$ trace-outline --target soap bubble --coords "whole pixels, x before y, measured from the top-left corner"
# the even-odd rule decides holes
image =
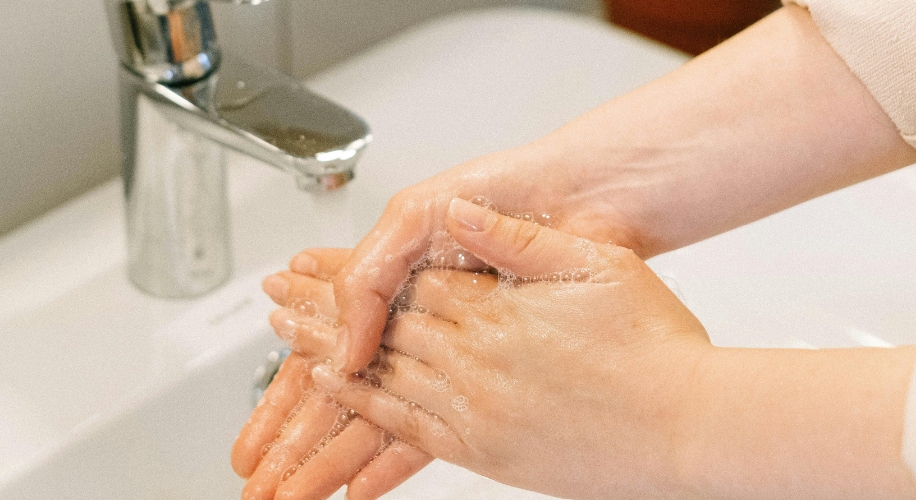
[[[435,377],[431,384],[434,391],[441,393],[449,390],[451,386],[450,378],[443,370],[437,369],[435,373]]]
[[[454,410],[460,413],[468,410],[469,406],[469,400],[466,396],[458,395],[452,399],[451,405]]]

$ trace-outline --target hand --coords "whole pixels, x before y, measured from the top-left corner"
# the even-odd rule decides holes
[[[356,377],[345,379],[324,364],[313,368],[314,380],[338,401],[353,408],[379,426],[430,453],[506,483],[564,497],[581,498],[825,499],[914,498],[916,488],[901,452],[903,419],[916,351],[913,345],[895,349],[732,349],[711,347],[703,328],[642,261],[623,248],[596,244],[545,228],[487,212],[459,200],[452,203],[447,227],[459,244],[494,267],[517,277],[511,285],[500,285],[492,275],[428,269],[416,279],[415,310],[396,316],[386,331],[381,355]]]
[[[334,285],[345,329],[335,356],[335,369],[349,373],[364,367],[379,346],[389,301],[408,274],[408,268],[436,243],[450,199],[484,196],[502,212],[551,214],[554,228],[601,243],[609,242],[632,249],[644,258],[686,245],[753,221],[815,197],[912,163],[916,154],[858,78],[826,42],[805,9],[793,6],[783,9],[666,76],[594,109],[540,140],[517,149],[474,160],[401,192],[391,201],[378,225],[360,244]]]
[[[516,277],[513,284],[501,285],[493,274],[431,269],[418,275],[413,311],[397,315],[388,326],[380,353],[369,369],[344,380],[326,365],[317,366],[312,375],[334,398],[405,441],[436,456],[504,483],[567,498],[642,498],[684,494],[677,482],[680,441],[689,430],[680,427],[683,402],[691,397],[693,371],[702,355],[711,347],[703,327],[660,280],[632,251],[617,246],[598,244],[548,228],[496,214],[462,200],[454,200],[449,211],[448,230],[457,243],[493,267]]]
[[[634,219],[621,206],[636,207],[635,203],[609,203],[603,199],[607,176],[583,165],[564,165],[563,151],[546,144],[535,143],[521,148],[480,158],[459,166],[399,193],[391,200],[376,227],[358,246],[342,271],[334,280],[335,295],[341,308],[341,321],[346,327],[333,357],[336,369],[352,372],[364,366],[377,350],[391,300],[417,261],[434,261],[437,266],[481,270],[484,265],[471,255],[453,246],[445,233],[445,214],[450,200],[455,197],[476,198],[480,204],[574,234],[599,241],[611,241],[633,248],[641,247],[637,232],[626,222]]]
[[[353,500],[372,500],[389,491],[428,464],[432,457],[384,432],[314,388],[310,371],[333,347],[337,335],[329,319],[337,315],[330,283],[323,280],[335,274],[349,254],[349,250],[313,250],[311,264],[318,265],[307,270],[318,279],[293,272],[280,273],[265,280],[265,290],[282,308],[271,314],[271,324],[281,336],[291,341],[296,350],[287,358],[239,436],[233,449],[232,464],[237,473],[248,480],[242,495],[246,499],[301,498],[327,498],[344,484],[348,484],[348,499]],[[312,325],[312,336],[300,335],[302,339],[311,339],[309,343],[295,342],[295,331]]]

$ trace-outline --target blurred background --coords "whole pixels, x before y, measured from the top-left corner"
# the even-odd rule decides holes
[[[0,155],[0,235],[119,174],[116,66],[102,0],[31,0],[27,2],[0,2]],[[520,5],[563,10],[606,19],[690,53],[700,53],[779,7],[779,0],[363,0],[274,0],[258,6],[213,5],[218,34],[225,50],[253,62],[271,66],[303,79],[404,29],[428,19],[460,10]]]

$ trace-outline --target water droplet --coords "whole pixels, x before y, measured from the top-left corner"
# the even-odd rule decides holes
[[[657,275],[661,280],[674,294],[681,302],[686,302],[685,296],[681,290],[677,281],[673,277],[664,275]]]
[[[312,301],[305,299],[296,299],[290,303],[287,307],[294,311],[297,316],[304,317],[314,317],[318,315],[318,310],[316,305]]]

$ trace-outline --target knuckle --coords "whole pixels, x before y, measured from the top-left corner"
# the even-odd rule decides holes
[[[346,272],[341,272],[331,279],[335,293],[339,293],[345,290],[355,288],[355,283],[353,279],[351,279],[351,274]]]
[[[397,314],[389,323],[388,329],[385,333],[385,339],[393,341],[396,345],[403,345],[405,341],[414,340],[416,332],[423,332],[427,330],[427,317],[424,313],[412,311],[405,311]],[[390,358],[393,353],[388,353]]]
[[[514,219],[503,219],[503,227],[499,227],[499,231],[504,231],[516,252],[521,253],[525,252],[535,241],[538,237],[540,233],[540,227],[534,224],[525,223]]]
[[[422,444],[421,435],[421,423],[417,413],[418,410],[410,410],[404,415],[397,432],[398,437],[404,441],[411,444],[418,445]]]

